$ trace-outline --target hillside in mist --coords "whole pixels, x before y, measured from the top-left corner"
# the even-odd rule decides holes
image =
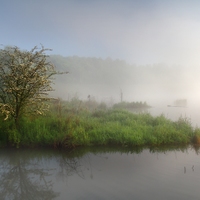
[[[97,58],[88,58],[75,56],[71,57],[65,57],[58,55],[51,55],[50,58],[51,62],[56,66],[57,70],[62,71],[68,71],[69,74],[56,77],[55,83],[54,87],[55,91],[54,95],[66,100],[76,96],[82,99],[87,99],[88,95],[95,98],[98,101],[103,101],[110,102],[108,101],[119,102],[120,100],[120,95],[122,92],[124,101],[146,101],[150,103],[160,102],[171,103],[177,99],[198,99],[198,87],[199,83],[198,75],[200,70],[196,69],[184,68],[180,66],[168,66],[163,64],[159,64],[140,66],[127,64],[125,61],[119,60],[113,60],[109,58],[105,59]]]

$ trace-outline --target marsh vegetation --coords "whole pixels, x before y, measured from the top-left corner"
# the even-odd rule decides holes
[[[109,108],[105,104],[90,100],[82,101],[76,98],[74,98],[69,101],[56,100],[49,103],[50,109],[45,116],[33,116],[20,118],[20,129],[17,130],[12,119],[4,121],[2,116],[0,130],[1,133],[0,138],[1,146],[11,145],[17,147],[28,146],[26,147],[42,146],[58,148],[72,148],[82,146],[114,145],[127,146],[158,146],[162,145],[199,143],[200,129],[192,126],[189,119],[181,117],[176,121],[171,120],[162,115],[154,117],[147,112],[137,113],[133,113],[123,109]]]

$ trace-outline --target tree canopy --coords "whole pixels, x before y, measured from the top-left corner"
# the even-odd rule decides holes
[[[15,47],[8,47],[0,50],[0,112],[5,116],[5,120],[10,117],[14,118],[16,123],[21,116],[28,113],[42,114],[46,111],[48,106],[45,102],[51,99],[48,95],[49,91],[53,91],[52,85],[51,85],[53,81],[52,76],[58,74],[55,69],[54,65],[47,59],[48,55],[45,54],[46,51],[51,49],[45,49],[42,45],[40,49],[36,46],[29,51],[21,51],[18,47],[14,46]]]

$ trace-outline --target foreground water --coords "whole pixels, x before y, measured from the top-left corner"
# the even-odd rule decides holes
[[[177,199],[185,200],[192,199],[200,199],[200,192],[199,188],[200,178],[200,168],[199,149],[191,147],[174,147],[162,149],[132,149],[106,148],[78,149],[71,152],[51,150],[30,150],[0,149],[0,197],[5,200],[12,199],[21,200],[38,199],[36,200],[53,199],[65,200],[68,199],[123,199],[147,199],[152,200],[159,199]]]

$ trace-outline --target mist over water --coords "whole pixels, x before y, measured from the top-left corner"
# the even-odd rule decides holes
[[[145,102],[152,107],[147,111],[156,116],[162,114],[173,120],[178,120],[179,117],[185,117],[192,120],[191,121],[194,126],[200,125],[199,120],[200,100],[200,95],[199,90],[200,80],[198,76],[200,74],[200,70],[196,67],[185,67],[174,65],[157,64],[149,65],[132,65],[120,60],[93,58],[71,57],[51,56],[52,60],[61,71],[68,71],[69,74],[59,77],[55,81],[55,91],[53,95],[64,100],[70,100],[75,97],[81,100],[88,100],[88,94],[94,100],[98,102],[104,102],[111,106],[115,103],[119,103],[120,101],[133,102]],[[177,106],[175,102],[181,100],[185,100],[185,104],[178,107],[172,107]]]
[[[154,107],[154,104],[164,104],[168,105],[173,103],[176,99],[187,99],[188,103],[191,104],[198,103],[200,99],[200,95],[199,90],[200,80],[198,76],[200,73],[200,69],[193,67],[182,67],[170,66],[162,64],[147,65],[145,66],[130,65],[125,62],[122,63],[117,60],[106,60],[94,58],[64,57],[65,62],[55,63],[58,69],[62,66],[61,70],[70,72],[66,76],[57,78],[55,87],[57,94],[62,96],[60,97],[66,99],[70,96],[76,95],[82,99],[86,98],[89,94],[95,97],[99,102],[107,98],[112,98],[117,102],[121,101],[120,94],[123,93],[123,101],[145,101]],[[57,61],[61,58],[54,57]]]

